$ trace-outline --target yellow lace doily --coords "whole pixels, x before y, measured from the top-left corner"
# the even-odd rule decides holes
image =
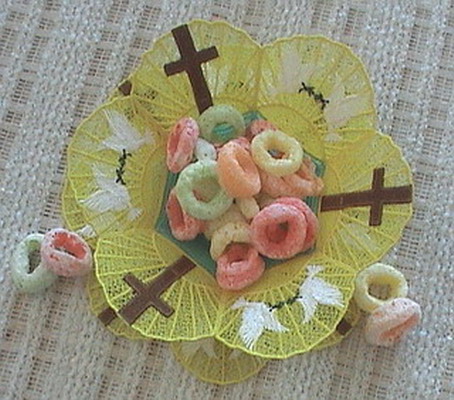
[[[190,84],[185,73],[167,77],[162,66],[181,58],[171,33],[158,40],[130,77],[131,93],[122,97],[118,92],[79,126],[68,149],[67,187],[75,191],[66,190],[63,199],[63,213],[69,227],[82,228],[96,236],[96,274],[109,304],[117,313],[135,294],[122,278],[129,272],[146,284],[182,255],[181,250],[155,233],[153,227],[160,208],[166,175],[165,160],[165,144],[167,131],[179,118],[198,114]],[[281,129],[299,140],[305,149],[326,164],[324,196],[371,190],[377,170],[384,171],[383,184],[387,187],[411,185],[411,173],[399,150],[389,137],[376,132],[373,92],[363,65],[347,47],[322,37],[298,36],[261,47],[245,33],[222,22],[194,21],[188,24],[197,50],[216,45],[220,57],[201,65],[215,104],[229,103],[243,112],[257,110]],[[168,319],[150,307],[131,326],[143,336],[170,341],[194,340],[213,337],[231,347],[265,358],[284,358],[312,349],[332,334],[345,313],[352,294],[355,276],[358,271],[381,258],[398,239],[411,214],[411,203],[382,205],[382,216],[380,225],[370,225],[371,206],[363,206],[320,212],[319,219],[321,228],[315,253],[296,258],[266,272],[261,281],[240,293],[225,293],[218,288],[213,278],[201,268],[195,268],[171,286],[161,297],[176,310]],[[319,288],[323,295],[304,295],[315,287]],[[328,102],[320,106],[321,94]]]
[[[170,344],[172,350],[176,358],[184,367],[201,380],[222,385],[240,382],[258,373],[266,364],[266,359],[249,355],[237,349],[231,349],[213,338],[208,338],[190,342],[174,342]],[[94,315],[98,315],[105,310],[108,305],[103,291],[95,275],[91,274],[88,278],[87,289],[91,310]],[[131,327],[120,318],[115,318],[107,327],[113,334],[132,340],[145,340],[148,339]],[[350,326],[349,333],[359,320],[360,313],[355,303],[351,301],[344,318]],[[336,344],[342,340],[346,335],[336,331],[315,347],[316,350]]]

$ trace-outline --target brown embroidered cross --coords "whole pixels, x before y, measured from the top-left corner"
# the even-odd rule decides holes
[[[359,192],[345,193],[323,196],[321,203],[321,211],[331,211],[354,207],[370,206],[369,226],[377,226],[382,223],[383,205],[394,204],[399,204],[410,203],[412,200],[412,185],[401,186],[397,187],[384,187],[384,180],[385,168],[376,168],[373,172],[372,186],[370,190]]]
[[[187,25],[182,25],[172,30],[172,34],[174,38],[181,56],[180,60],[164,65],[164,69],[167,76],[176,74],[186,71],[193,90],[194,96],[199,112],[201,113],[208,108],[213,105],[211,94],[201,68],[201,64],[211,60],[219,56],[218,52],[215,46],[197,51],[194,44],[191,34]]]
[[[160,298],[163,292],[184,275],[196,266],[191,260],[183,256],[174,263],[165,269],[165,270],[149,283],[144,283],[131,273],[126,274],[123,278],[126,283],[134,290],[134,296],[117,312],[128,324],[132,325],[149,307],[153,307],[162,314],[167,317],[171,316],[174,312],[173,308]],[[109,325],[116,317],[115,311],[112,308],[108,307],[97,316],[105,325]]]

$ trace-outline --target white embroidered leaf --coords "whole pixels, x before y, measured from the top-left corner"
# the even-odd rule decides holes
[[[215,352],[214,347],[215,342],[213,338],[206,338],[201,340],[191,341],[185,341],[181,343],[181,347],[182,351],[187,357],[191,357],[195,355],[199,351],[203,351],[208,357],[213,358],[218,358]]]
[[[123,150],[132,151],[136,150],[145,143],[149,143],[153,140],[153,136],[149,132],[142,136],[137,129],[133,127],[126,117],[122,114],[113,110],[105,110],[104,112],[113,135],[101,142],[106,147],[122,153]]]
[[[93,165],[93,174],[99,189],[94,193],[84,200],[82,202],[85,206],[91,210],[99,213],[103,213],[107,211],[119,211],[128,207],[130,203],[130,196],[125,186],[115,182],[115,178],[106,176],[99,167]]]
[[[335,101],[331,101],[326,106],[324,111],[326,120],[328,125],[328,131],[331,133],[337,129],[344,126],[351,118],[361,114],[367,110],[367,103],[363,97],[358,95],[351,95]]]
[[[271,310],[265,303],[257,302],[248,302],[241,297],[236,303],[232,305],[232,309],[245,308],[242,317],[242,323],[239,330],[239,333],[246,346],[251,349],[263,333],[265,329],[275,332],[283,332],[287,331],[287,328],[281,325],[274,314],[275,310]]]
[[[343,297],[341,292],[339,289],[315,275],[324,270],[323,266],[317,265],[310,265],[308,268],[308,276],[299,288],[299,294],[297,301],[302,305],[304,313],[303,323],[307,323],[312,319],[319,304],[330,306],[336,306],[343,307]]]
[[[92,226],[89,223],[78,230],[77,231],[78,234],[82,236],[87,238],[91,238],[96,237],[96,233]]]

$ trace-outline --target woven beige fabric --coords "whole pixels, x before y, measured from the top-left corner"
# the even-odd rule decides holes
[[[112,0],[0,0],[0,255],[0,399],[7,399],[412,399],[454,399],[454,279],[453,275],[454,153],[454,5],[448,1],[411,2],[260,0]],[[15,243],[28,233],[61,226],[59,197],[65,164],[65,147],[79,122],[104,100],[111,89],[132,69],[155,38],[178,24],[195,17],[207,19],[223,18],[247,31],[261,43],[298,33],[325,35],[350,45],[367,66],[376,92],[380,130],[390,134],[401,147],[413,170],[415,183],[415,213],[400,242],[385,259],[404,272],[409,281],[411,297],[421,304],[424,312],[422,324],[402,343],[391,349],[374,348],[366,344],[359,327],[341,344],[336,347],[283,361],[270,362],[259,375],[241,384],[219,387],[197,381],[174,360],[168,346],[162,343],[137,343],[114,337],[89,313],[82,280],[62,280],[43,296],[29,297],[16,294],[9,275],[10,259]]]

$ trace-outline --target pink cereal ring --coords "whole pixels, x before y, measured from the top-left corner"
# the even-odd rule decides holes
[[[58,275],[67,277],[80,276],[87,274],[92,268],[93,263],[91,250],[87,243],[77,234],[63,229],[58,228],[47,232],[44,236],[40,251],[43,266]]]
[[[384,346],[389,347],[398,341],[410,330],[419,323],[421,316],[421,308],[417,303],[407,298],[397,298],[385,303],[373,311],[368,318],[365,327],[365,337],[368,343],[379,346]]]
[[[292,197],[281,197],[276,200],[275,203],[291,205],[298,209],[305,215],[307,224],[306,236],[305,243],[301,251],[305,251],[313,246],[315,242],[318,231],[318,220],[316,216],[310,208],[305,202],[298,198]]]
[[[169,195],[166,206],[166,212],[169,224],[172,234],[177,240],[184,241],[193,240],[197,235],[203,231],[204,227],[204,223],[201,221],[187,214],[182,208],[173,189]]]
[[[167,143],[167,153],[166,162],[169,170],[174,173],[178,173],[191,162],[194,150],[199,133],[199,128],[196,121],[193,119],[188,117],[180,119],[172,129],[169,135]]]
[[[220,287],[227,290],[239,290],[243,289],[257,281],[263,274],[265,267],[264,261],[259,255],[257,250],[252,246],[248,244],[231,244],[228,248],[217,260],[217,265],[216,278]]]
[[[302,251],[305,246],[307,226],[307,221],[305,216],[300,210],[292,205],[273,203],[260,211],[253,219],[251,223],[251,241],[260,253],[272,259],[285,259],[290,258]]]
[[[251,140],[256,136],[266,130],[277,130],[277,129],[274,124],[266,120],[260,119],[256,120],[255,120],[247,127],[246,131],[246,135],[245,133],[247,139]]]

